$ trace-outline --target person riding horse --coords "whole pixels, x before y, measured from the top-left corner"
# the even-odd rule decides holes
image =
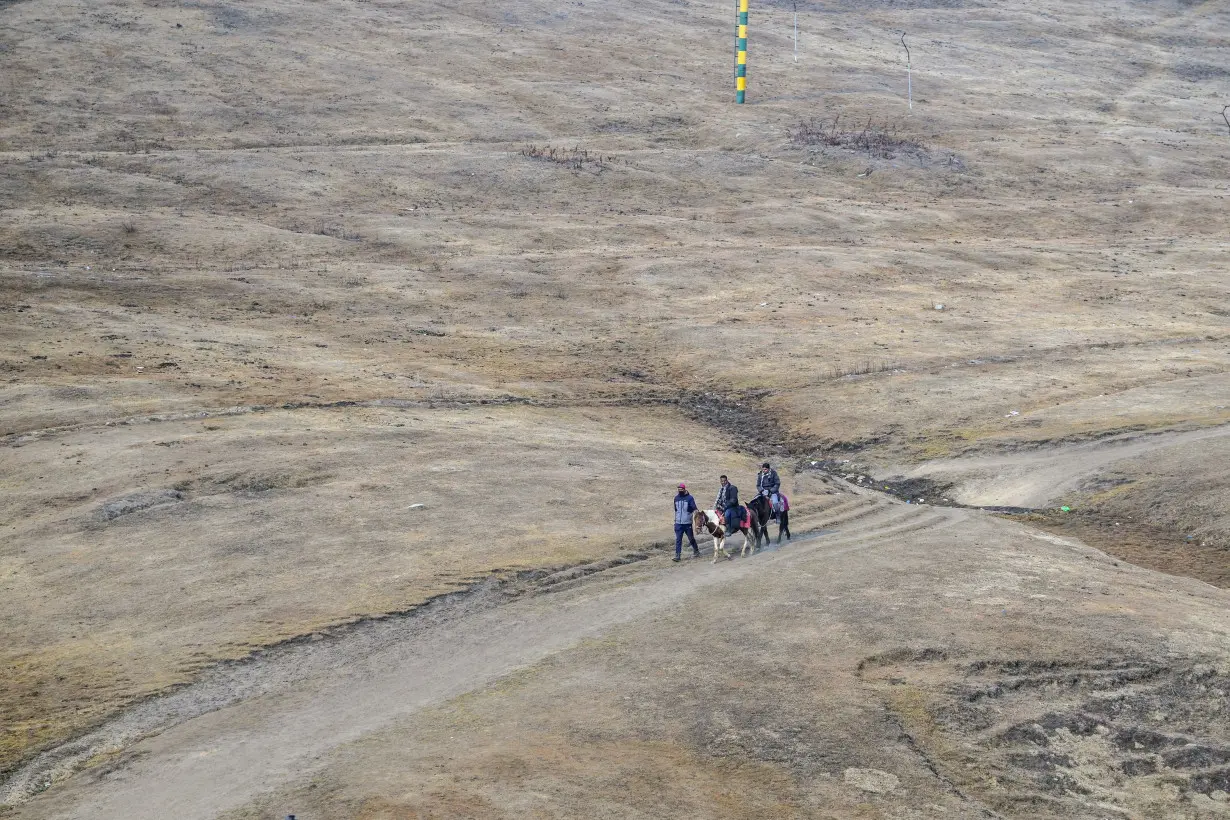
[[[777,543],[780,544],[783,535],[790,541],[789,518],[789,501],[784,493],[779,492],[775,495],[778,504],[776,514],[772,510],[769,497],[764,494],[757,495],[747,505],[759,522],[759,527],[752,525],[752,530],[756,538],[758,548],[762,538],[767,545],[770,541],[767,526],[767,522],[775,517],[778,523],[778,530]]]
[[[722,513],[724,517],[729,531],[737,531],[741,526],[743,518],[738,498],[738,488],[729,481],[727,475],[721,475],[719,491],[713,508]]]
[[[757,477],[757,490],[758,494],[768,499],[772,510],[773,518],[776,518],[781,506],[779,497],[781,484],[777,471],[772,469],[770,463],[766,461],[762,464],[762,468]]]

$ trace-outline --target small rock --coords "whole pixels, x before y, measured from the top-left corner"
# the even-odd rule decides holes
[[[421,510],[426,509],[426,505],[422,503],[416,503],[409,506],[408,509],[413,511],[414,510]]]

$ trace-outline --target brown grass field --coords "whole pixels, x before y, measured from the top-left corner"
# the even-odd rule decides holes
[[[202,817],[353,817],[631,817],[1226,816],[1230,728],[1182,714],[1185,700],[1224,717],[1226,700],[1200,670],[1225,678],[1230,536],[1230,130],[1219,113],[1230,100],[1230,9],[1215,0],[802,2],[798,62],[792,56],[790,3],[752,4],[749,104],[733,105],[730,7],[683,0],[541,2],[0,0],[0,817],[124,817],[159,806]],[[411,618],[425,602],[487,583],[518,584],[529,636],[488,669],[459,671],[413,714],[385,687],[368,693],[391,717],[253,782],[233,787],[231,801],[123,803],[110,772],[171,783],[159,760],[215,728],[311,724],[319,710],[261,712],[271,695],[164,723],[121,736],[106,727],[223,669],[261,669],[266,648],[340,642],[369,622]],[[669,497],[682,479],[708,504],[724,471],[747,493],[764,457],[780,468],[801,529],[901,550],[900,560],[775,551],[762,574],[669,566]],[[1128,724],[1049,723],[1033,701],[973,717],[944,698],[981,675],[1037,675],[1051,662],[1073,669],[1072,715],[1097,713],[1085,690],[1139,697],[1173,720],[1171,746],[1210,749],[1198,765],[1108,746]],[[1050,727],[1050,758],[1029,763],[987,734],[1013,722]],[[551,632],[552,606],[604,618],[635,599],[642,616]],[[914,501],[1030,509],[1024,522],[872,496],[872,484]],[[578,566],[603,567],[559,595],[533,585]],[[907,109],[901,31],[912,47],[913,109]],[[223,774],[198,774],[202,794],[228,792]],[[685,700],[681,716],[625,702]],[[729,699],[707,711],[685,680]]]

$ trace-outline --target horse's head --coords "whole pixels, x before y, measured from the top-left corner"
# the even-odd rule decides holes
[[[698,509],[692,513],[692,519],[693,529],[696,531],[700,531],[705,525],[707,520],[705,512],[699,509]]]

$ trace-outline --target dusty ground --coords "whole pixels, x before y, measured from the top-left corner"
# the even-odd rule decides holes
[[[62,741],[134,714],[121,708],[268,644],[415,606],[487,576],[640,554],[669,535],[665,496],[682,477],[708,501],[717,471],[746,486],[761,455],[783,459],[802,519],[826,499],[811,461],[870,476],[927,479],[965,503],[1074,508],[1076,517],[1038,520],[1140,564],[1224,584],[1229,533],[1224,430],[1230,419],[1230,306],[1226,286],[1230,137],[1222,121],[1230,12],[1220,3],[839,3],[802,7],[800,62],[791,61],[787,5],[754,6],[750,105],[729,104],[730,14],[680,1],[542,3],[238,2],[0,2],[0,591],[0,769],[14,801],[30,794],[36,753],[60,754],[55,783],[86,760]],[[1160,604],[1201,586],[1148,574],[1104,581],[1131,611],[1077,625],[1083,593],[1014,611],[1012,639],[931,605],[963,573],[989,573],[1011,553],[1015,525],[975,517],[977,534],[932,550],[933,570],[910,577],[839,563],[836,585],[874,584],[922,620],[891,638],[854,630],[827,661],[847,692],[891,691],[902,664],[923,677],[902,721],[941,719],[949,680],[1001,675],[978,659],[1072,663],[1082,676],[1129,662],[1181,681],[1206,657],[1223,663],[1221,615]],[[531,676],[504,726],[547,756],[571,749],[559,726],[590,721],[613,734],[570,764],[597,776],[608,760],[627,758],[628,772],[586,791],[606,794],[670,756],[680,779],[708,769],[715,748],[671,725],[627,745],[639,718],[586,711],[583,686],[554,714],[535,717],[548,689]],[[852,764],[829,766],[831,810],[807,801],[821,776],[784,753],[749,767],[742,809],[692,796],[677,812],[851,814],[862,783],[887,783],[869,760],[864,723],[839,712],[822,724]],[[515,786],[451,787],[405,767],[365,782],[339,757],[319,806],[329,817],[463,813],[429,800],[476,800],[472,813],[516,810]],[[1013,802],[1040,789],[1061,815],[1080,790],[1028,785],[1020,751],[995,756],[987,794],[949,770],[944,744],[962,743],[978,717],[908,733],[956,792],[931,784],[938,805],[1035,817],[1043,804]],[[735,618],[751,597],[793,601],[793,576],[748,574],[688,601],[732,616],[693,640],[741,649],[777,621]],[[1062,774],[1127,814],[1152,812],[1164,779],[1203,813],[1199,776],[1161,776],[1131,795],[1091,774]],[[885,154],[800,141],[801,124],[835,119],[900,138]],[[430,713],[353,752],[450,730],[448,691]],[[675,622],[622,654],[669,658],[698,625]],[[714,658],[693,647],[680,675],[727,689]],[[950,653],[853,669],[859,660],[914,643]],[[906,29],[913,49],[915,109],[907,116],[897,36]],[[558,660],[582,677],[615,661],[592,647]],[[1044,559],[1059,574],[1086,572],[1079,547],[1056,547]],[[564,816],[582,799],[554,779],[539,789]],[[155,720],[100,746],[104,758],[162,724]],[[849,612],[839,596],[830,616],[869,624],[885,614]],[[556,663],[533,646],[506,667]],[[521,761],[529,745],[473,747]],[[907,809],[873,801],[858,810],[874,816]],[[1156,642],[1170,629],[1185,635],[1181,650]],[[644,807],[664,798],[665,786],[644,786]],[[1227,743],[1217,725],[1201,743]]]
[[[8,755],[87,725],[118,706],[186,679],[218,659],[240,657],[260,646],[375,613],[398,611],[493,573],[580,562],[665,539],[661,519],[680,478],[708,489],[722,470],[750,476],[755,470],[747,458],[691,451],[707,430],[665,412],[635,408],[605,410],[600,420],[587,410],[477,407],[443,410],[410,407],[259,413],[75,431],[24,444],[7,452],[5,540],[19,548],[4,560],[5,628],[3,695],[9,708],[4,747]]]
[[[1122,564],[1084,546],[974,512],[889,502],[865,492],[830,495],[814,522],[820,533],[750,559],[674,566],[660,556],[595,573],[578,584],[546,578],[536,587],[506,590],[506,601],[421,619],[411,616],[318,643],[293,647],[250,665],[265,686],[196,719],[190,689],[161,715],[167,729],[15,812],[21,818],[93,816],[268,817],[617,817],[1225,817],[1225,689],[1230,648],[1223,591]]]

